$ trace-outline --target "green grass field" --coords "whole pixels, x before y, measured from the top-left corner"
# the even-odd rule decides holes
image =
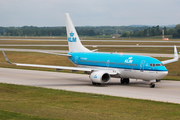
[[[9,119],[16,120],[21,120],[19,119],[28,120],[48,120],[54,119],[79,120],[92,120],[96,119],[101,120],[120,120],[118,119],[129,120],[135,119],[142,120],[149,120],[156,119],[161,120],[165,119],[172,120],[176,120],[180,119],[180,104],[175,104],[169,103],[157,102],[146,100],[132,99],[128,98],[105,96],[107,95],[91,94],[83,93],[71,92],[60,90],[47,89],[43,88],[36,87],[22,86],[18,85],[4,84],[0,83],[0,96],[4,96],[0,98],[0,119],[5,120]]]

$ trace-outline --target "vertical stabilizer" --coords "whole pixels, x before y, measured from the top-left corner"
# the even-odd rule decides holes
[[[65,13],[66,23],[66,27],[68,42],[69,48],[69,52],[91,52],[91,51],[83,46],[75,29],[71,19],[69,15],[69,13]]]

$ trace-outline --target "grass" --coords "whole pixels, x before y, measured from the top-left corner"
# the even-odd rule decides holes
[[[136,119],[140,120],[151,119],[157,119],[161,120],[166,119],[172,120],[176,119],[180,119],[180,105],[178,104],[165,103],[161,102],[157,102],[146,100],[132,99],[128,98],[105,96],[107,95],[91,94],[83,93],[71,92],[60,90],[55,90],[36,87],[22,86],[18,85],[4,84],[0,83],[0,96],[4,96],[0,98],[0,118],[2,115],[4,119],[19,119],[23,118],[23,120],[34,118],[35,119],[41,118],[43,120],[49,119],[53,119],[80,120],[78,119],[84,120],[84,119],[88,120],[92,120],[96,119],[101,120],[110,120],[125,119],[129,120]]]
[[[68,59],[68,58],[63,56],[59,56],[47,54],[32,52],[10,52],[6,51],[6,54],[9,60],[15,63],[21,63],[38,64],[46,65],[67,66],[74,66]],[[35,70],[48,71],[55,71],[55,69],[41,68],[37,68],[25,67],[17,66],[6,63],[5,58],[4,60],[3,54],[0,54],[0,67],[12,68],[27,69]]]
[[[99,47],[98,50],[100,52],[106,51],[111,52],[116,52],[114,51],[121,52],[126,52],[133,53],[131,52],[136,53],[151,53],[166,54],[172,54],[174,53],[174,49],[173,47],[171,48],[157,47]]]
[[[31,52],[12,52],[6,51],[6,54],[10,61],[14,62],[15,63],[20,63],[37,64],[48,65],[65,66],[74,66],[68,59],[68,58],[63,56],[59,56],[47,54]],[[170,64],[167,64],[165,65],[169,72],[169,74],[164,78],[162,79],[169,80],[180,80],[180,71],[179,67],[180,65],[180,61],[175,62]],[[25,67],[17,66],[6,63],[6,62],[2,53],[0,55],[0,67],[12,68],[27,69],[35,70],[48,71],[55,71],[55,69],[41,68],[37,68]],[[171,58],[158,57],[157,59],[159,59],[161,61],[171,59]],[[65,70],[62,72],[71,72],[66,70]],[[83,72],[79,72],[77,73],[81,73]]]
[[[108,40],[110,41],[81,41],[83,45],[138,45],[136,44],[143,45],[180,45],[180,43],[178,42],[165,42],[161,40],[163,42],[155,42],[157,41],[151,42],[127,42],[129,41],[125,42],[120,41],[116,42],[118,41],[114,41]],[[66,41],[51,40],[53,41],[47,40],[49,41],[45,40],[0,40],[0,44],[14,44],[12,45],[18,44],[22,44],[29,45],[27,44],[40,45],[66,45],[69,43],[65,40]]]
[[[114,51],[119,52],[128,52],[132,53],[130,52],[137,53],[152,53],[167,54],[173,54],[174,52],[174,48],[172,47],[166,47],[168,48],[162,47],[99,47],[95,48],[91,47],[86,47],[91,50],[96,49],[98,49],[99,52],[116,52]],[[18,49],[31,49],[46,50],[68,50],[68,47],[58,46],[59,47],[55,46],[29,46],[31,47],[27,46],[0,46],[1,49],[5,48]]]
[[[42,118],[37,116],[27,115],[29,114],[24,114],[16,112],[13,112],[5,110],[0,110],[0,119],[3,120],[54,120],[56,119],[46,118]]]

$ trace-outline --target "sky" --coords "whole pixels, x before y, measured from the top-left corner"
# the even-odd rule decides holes
[[[0,0],[0,26],[7,27],[13,26],[17,27],[26,26],[50,27],[61,26],[65,26],[65,17],[64,13],[69,13],[73,22],[75,26],[117,26],[140,25],[173,25],[180,24],[180,0]]]

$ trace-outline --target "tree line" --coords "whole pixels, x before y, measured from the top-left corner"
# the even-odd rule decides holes
[[[162,35],[162,29],[164,29],[164,35],[172,35],[173,38],[180,38],[180,24],[179,24],[174,27],[160,27],[159,25],[150,27],[148,26],[101,26],[95,27],[93,26],[77,27],[76,28],[77,31],[80,36],[102,36],[100,35],[107,36],[118,35],[122,37],[145,37],[158,36]],[[66,28],[64,27],[44,27],[28,26],[25,26],[21,27],[0,27],[0,36],[66,36]]]
[[[173,28],[167,29],[167,27],[161,27],[160,29],[159,25],[151,27],[146,28],[143,30],[134,30],[133,34],[132,32],[126,32],[121,35],[123,37],[147,37],[158,36],[162,35],[162,30],[164,30],[164,35],[172,35],[173,38],[180,38],[180,24],[178,24]]]

